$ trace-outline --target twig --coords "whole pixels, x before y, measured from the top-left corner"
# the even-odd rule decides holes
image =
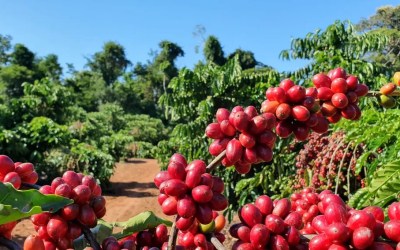
[[[351,163],[355,157],[355,152],[353,152],[353,155],[351,159],[350,160],[349,165],[347,171],[346,180],[347,178],[347,195],[349,201],[351,197],[350,188],[350,179],[351,167]]]
[[[378,91],[369,91],[366,96],[367,97],[377,97],[381,95],[383,95]],[[388,96],[400,96],[400,91],[395,91],[389,94],[386,95]]]
[[[12,250],[22,250],[22,247],[20,246],[15,242],[11,240],[1,236],[0,239],[0,246],[5,246],[7,249]]]
[[[378,97],[382,95],[379,91],[370,91],[363,97]],[[400,91],[396,90],[395,91],[389,94],[386,95],[388,96],[392,96],[396,97],[400,96]],[[320,99],[315,99],[315,101],[320,101]]]
[[[23,182],[22,185],[22,186],[27,188],[39,190],[41,187],[40,185],[27,183]]]
[[[214,168],[218,166],[225,156],[226,154],[226,150],[223,151],[215,158],[214,159],[206,168],[207,172],[211,172]]]
[[[97,242],[93,234],[90,229],[86,226],[85,226],[80,223],[79,224],[83,232],[84,236],[89,243],[91,247],[95,250],[101,250],[100,244]]]
[[[351,183],[350,185],[350,180],[351,164],[354,159],[355,164],[354,162],[355,166],[356,164],[356,156],[359,145],[360,144],[356,144],[356,146],[354,148],[352,158],[350,160],[349,165],[347,171],[347,177],[346,175],[347,181],[347,188],[348,196],[348,200],[350,200],[351,195],[350,191],[351,191],[350,187]]]
[[[168,245],[167,249],[170,250],[175,250],[175,248],[177,236],[178,231],[176,227],[176,221],[178,218],[177,216],[171,228],[170,237],[169,235]]]
[[[335,149],[331,157],[331,159],[328,166],[327,181],[327,187],[328,189],[331,181],[329,177],[330,173],[332,169],[332,164],[337,152],[339,149],[343,144],[344,138],[338,140],[340,141],[340,142]]]
[[[225,250],[225,248],[221,242],[216,238],[214,234],[212,234],[211,237],[211,242],[215,247],[218,250]]]
[[[348,152],[349,149],[351,145],[351,142],[349,142],[345,150],[339,166],[336,178],[335,193],[336,194],[337,194],[339,185],[339,176],[344,163],[344,161]]]

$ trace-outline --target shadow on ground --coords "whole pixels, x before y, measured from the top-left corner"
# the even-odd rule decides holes
[[[135,198],[138,197],[150,197],[157,196],[156,194],[157,188],[153,182],[147,182],[141,183],[134,181],[131,182],[117,182],[111,183],[111,186],[107,189],[103,191],[104,196],[105,195],[114,196],[126,196]],[[154,193],[150,192],[149,193],[149,189],[154,189]]]
[[[126,159],[125,162],[128,163],[134,163],[138,164],[142,163],[146,163],[146,161],[138,159]]]

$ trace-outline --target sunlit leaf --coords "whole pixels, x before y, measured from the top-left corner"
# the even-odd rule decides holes
[[[34,189],[30,190],[16,190],[12,185],[8,183],[4,183],[0,182],[0,224],[4,224],[9,222],[14,221],[31,216],[31,215],[36,214],[43,212],[55,212],[67,205],[72,204],[74,201],[60,196],[52,195],[45,195]]]

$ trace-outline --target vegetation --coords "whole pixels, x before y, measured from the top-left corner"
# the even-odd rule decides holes
[[[289,49],[282,51],[281,58],[287,60],[305,59],[309,61],[308,65],[293,72],[280,72],[259,62],[251,51],[240,49],[226,53],[217,37],[212,35],[204,39],[203,53],[204,59],[192,68],[177,68],[175,60],[185,54],[179,45],[170,41],[160,41],[158,50],[149,61],[133,63],[133,59],[128,59],[123,46],[115,42],[106,42],[101,50],[87,58],[87,69],[79,71],[70,66],[71,74],[64,79],[62,69],[55,54],[38,56],[23,44],[13,44],[10,36],[0,34],[0,151],[22,161],[37,162],[38,171],[44,177],[40,180],[43,184],[67,169],[71,169],[94,175],[105,185],[112,174],[115,162],[128,157],[156,157],[164,168],[173,152],[179,152],[191,160],[199,158],[209,162],[211,158],[207,151],[210,140],[203,135],[206,125],[213,121],[217,109],[222,107],[230,110],[236,105],[260,107],[266,89],[271,86],[277,86],[282,79],[287,78],[305,86],[311,86],[311,77],[319,72],[325,72],[336,67],[342,67],[373,89],[379,89],[399,69],[399,7],[381,7],[375,15],[354,25],[348,22],[337,21],[323,30],[318,30],[301,38],[293,39]],[[397,152],[396,133],[387,138],[380,134],[382,141],[368,140],[368,133],[395,128],[396,108],[389,111],[379,106],[378,101],[363,101],[360,105],[366,113],[358,123],[340,122],[332,129],[344,134],[346,143],[362,144],[363,152],[356,164],[355,175],[363,173],[365,188],[358,191],[352,201],[357,206],[362,206],[376,199],[395,199],[373,195],[375,179],[386,165],[392,166]],[[262,193],[284,197],[290,195],[291,178],[296,174],[295,159],[305,143],[290,139],[278,140],[273,162],[256,166],[244,177],[232,171],[215,171],[231,187],[226,190],[232,209]],[[355,199],[368,189],[371,195],[365,200]],[[353,191],[347,195],[353,197]]]
[[[203,59],[192,68],[177,68],[175,60],[185,54],[180,46],[170,41],[160,41],[159,49],[148,62],[134,64],[126,56],[123,45],[107,41],[101,50],[87,59],[87,70],[77,70],[70,67],[71,75],[63,79],[63,70],[55,54],[39,57],[23,44],[13,44],[10,36],[0,36],[0,177],[11,184],[0,184],[0,192],[5,208],[12,216],[0,216],[0,236],[9,237],[18,219],[30,216],[39,233],[44,230],[52,240],[29,239],[28,244],[48,244],[66,249],[83,232],[92,247],[99,249],[98,244],[84,231],[98,225],[110,235],[113,227],[122,227],[122,231],[114,236],[119,238],[132,237],[123,242],[113,238],[103,240],[103,246],[148,246],[152,244],[145,239],[158,238],[157,246],[161,248],[167,239],[166,226],[171,224],[148,213],[124,223],[110,224],[96,220],[105,215],[105,203],[99,183],[106,185],[114,170],[115,162],[132,157],[156,157],[164,170],[155,177],[155,184],[160,189],[159,202],[165,215],[179,215],[175,224],[178,230],[186,231],[191,225],[192,241],[180,231],[178,244],[208,248],[214,238],[224,239],[220,232],[226,220],[215,211],[225,211],[231,217],[238,207],[242,224],[231,227],[231,234],[244,247],[254,244],[273,247],[282,244],[300,244],[300,234],[318,234],[308,244],[309,249],[328,248],[333,242],[361,249],[387,243],[376,241],[373,233],[381,233],[387,240],[400,241],[394,232],[400,229],[399,179],[400,175],[399,149],[400,110],[394,96],[400,95],[396,89],[400,82],[388,83],[399,67],[399,27],[400,7],[381,7],[375,15],[355,25],[348,22],[337,21],[326,28],[293,40],[288,50],[282,51],[281,58],[287,60],[306,59],[310,63],[295,72],[280,72],[257,61],[252,51],[237,49],[227,55],[215,35],[204,39]],[[342,238],[312,224],[318,216],[325,216],[327,229],[342,234]],[[37,182],[44,185],[37,191],[20,192],[16,189],[36,186]],[[266,113],[273,117],[270,127],[258,124],[254,119],[268,120]],[[206,164],[213,159],[211,155],[219,157],[226,168],[215,168],[219,163]],[[286,234],[295,235],[284,240],[284,221],[291,226]],[[209,144],[222,141],[227,142],[217,149],[211,149]],[[227,121],[234,131],[223,131],[222,121]],[[220,108],[228,112],[228,118],[218,119]],[[245,239],[238,233],[239,229],[253,232]],[[384,224],[384,209],[390,205],[387,212],[390,220]],[[274,136],[268,143],[263,141],[268,133]],[[344,201],[354,208],[367,210],[348,210]],[[8,192],[21,199],[9,200]],[[306,100],[311,100],[313,105],[307,106]],[[88,245],[81,239],[77,244]],[[14,162],[7,155],[22,162]],[[368,94],[369,98],[357,99]],[[269,239],[269,231],[275,235]],[[349,231],[354,231],[349,240]]]
[[[105,44],[103,49],[87,61],[90,70],[74,71],[70,77],[61,81],[62,69],[55,55],[50,55],[40,58],[22,44],[11,45],[11,37],[2,36],[2,63],[0,67],[0,107],[1,111],[0,118],[0,151],[22,161],[38,162],[37,168],[44,183],[68,169],[73,169],[88,174],[93,174],[105,185],[113,173],[115,162],[128,157],[150,157],[154,146],[161,140],[166,138],[167,130],[161,119],[144,114],[148,110],[150,115],[155,115],[156,105],[141,97],[146,94],[151,99],[146,89],[136,92],[144,83],[132,74],[124,74],[130,63],[125,56],[124,49],[121,45],[111,42]]]

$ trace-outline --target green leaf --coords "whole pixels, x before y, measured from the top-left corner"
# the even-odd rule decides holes
[[[151,211],[147,211],[139,214],[134,217],[130,218],[128,221],[122,222],[116,222],[112,225],[119,227],[122,227],[122,231],[119,233],[113,235],[118,239],[122,238],[136,232],[142,231],[146,229],[153,228],[161,224],[164,224],[168,226],[172,226],[172,222],[169,221],[158,217]]]
[[[355,170],[355,175],[361,174],[360,173],[363,167],[364,166],[366,165],[368,158],[373,152],[374,151],[369,151],[364,153],[359,157],[359,158],[356,163]]]
[[[348,202],[348,205],[351,207],[359,209],[359,208],[363,207],[365,203],[370,196],[369,191],[368,193],[368,188],[364,188],[360,189],[352,196]]]
[[[43,212],[55,212],[67,205],[72,204],[73,200],[65,198],[60,196],[54,195],[45,195],[34,189],[30,190],[16,190],[11,184],[7,183],[0,183],[0,225],[13,221],[28,217],[32,215],[37,214]]]
[[[97,222],[97,226],[91,230],[96,239],[97,242],[101,243],[103,240],[111,235],[113,230],[113,225],[103,220],[98,220]],[[89,243],[83,235],[81,235],[81,236],[74,240],[73,245],[74,245],[74,249],[85,249],[85,247],[89,246]]]
[[[119,239],[123,238],[137,232],[152,228],[154,228],[160,224],[164,224],[168,226],[172,226],[172,222],[163,219],[158,217],[151,211],[146,211],[135,216],[124,222],[116,222],[110,223],[103,220],[98,220],[98,224],[95,228],[91,229],[92,232],[95,237],[97,242],[101,243],[104,239],[112,235]],[[83,235],[73,241],[74,249],[83,249],[90,244],[88,242]],[[119,233],[112,234],[115,227],[119,227],[123,230]]]
[[[98,220],[98,224],[92,231],[94,232],[97,242],[102,242],[103,240],[111,235],[113,231],[113,225],[103,220]]]
[[[396,200],[397,195],[400,191],[400,160],[396,160],[385,164],[378,169],[375,173],[368,187],[359,190],[351,199],[349,204],[354,207],[359,208],[368,205],[377,205],[383,207],[391,201]]]

